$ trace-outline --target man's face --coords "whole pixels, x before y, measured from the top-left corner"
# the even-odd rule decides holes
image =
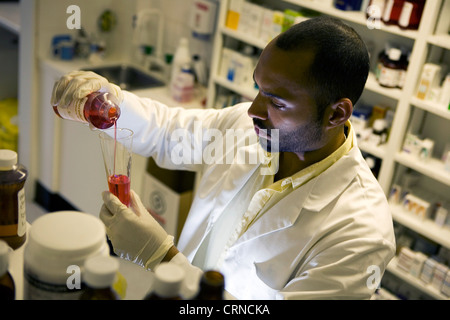
[[[279,140],[278,151],[301,153],[316,150],[323,146],[323,132],[322,119],[317,120],[317,107],[312,95],[308,90],[306,84],[307,79],[306,74],[315,54],[309,50],[297,51],[284,51],[278,48],[272,41],[262,53],[254,72],[254,79],[259,88],[259,92],[248,111],[249,116],[253,119],[255,130],[261,141],[261,145],[269,151],[275,142],[271,140],[270,129],[279,129]],[[268,135],[264,134],[267,130]]]

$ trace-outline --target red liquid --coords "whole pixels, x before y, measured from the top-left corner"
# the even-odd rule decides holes
[[[90,123],[95,127],[99,129],[106,129],[112,127],[120,116],[120,109],[116,103],[115,104],[113,100],[109,99],[109,95],[110,94],[106,93],[95,92],[88,95],[88,98],[84,106],[82,111],[85,118]],[[75,120],[71,117],[67,115],[63,117],[58,110],[58,106],[53,106],[54,113],[61,118]],[[72,110],[72,112],[78,112],[73,110]]]
[[[84,115],[87,121],[97,128],[102,129],[106,129],[112,127],[116,122],[120,115],[120,110],[118,106],[110,100],[98,98],[102,95],[107,95],[107,93],[98,93],[98,92],[89,95],[84,107]]]
[[[119,198],[120,201],[127,206],[131,205],[130,204],[130,180],[127,176],[123,175],[111,175],[108,179],[109,191]]]

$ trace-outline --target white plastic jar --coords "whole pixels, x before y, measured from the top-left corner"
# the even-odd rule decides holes
[[[47,214],[35,220],[30,229],[28,242],[24,252],[24,299],[35,300],[69,300],[78,299],[84,291],[81,278],[84,262],[89,257],[100,255],[109,256],[109,248],[106,241],[106,234],[104,225],[100,219],[89,214],[73,211],[62,211]]]

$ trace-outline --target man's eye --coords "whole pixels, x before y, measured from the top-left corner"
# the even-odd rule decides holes
[[[283,105],[275,102],[276,101],[270,100],[271,104],[276,108],[280,109],[284,107]]]

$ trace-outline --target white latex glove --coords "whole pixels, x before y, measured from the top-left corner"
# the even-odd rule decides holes
[[[111,83],[105,78],[91,71],[73,71],[61,77],[54,85],[51,100],[51,105],[65,108],[71,104],[76,103],[85,98],[89,94],[96,91],[103,92],[107,92],[113,95],[117,98],[119,105],[123,100],[123,94],[119,86]]]
[[[168,235],[164,229],[159,224],[149,213],[142,203],[138,195],[131,189],[131,203],[130,208],[121,203],[118,198],[108,191],[102,193],[104,204],[101,209],[100,214],[100,218],[106,226],[107,235],[112,243],[115,253],[122,258],[135,263],[147,269],[152,269],[160,263],[169,250],[173,245],[173,236]]]

